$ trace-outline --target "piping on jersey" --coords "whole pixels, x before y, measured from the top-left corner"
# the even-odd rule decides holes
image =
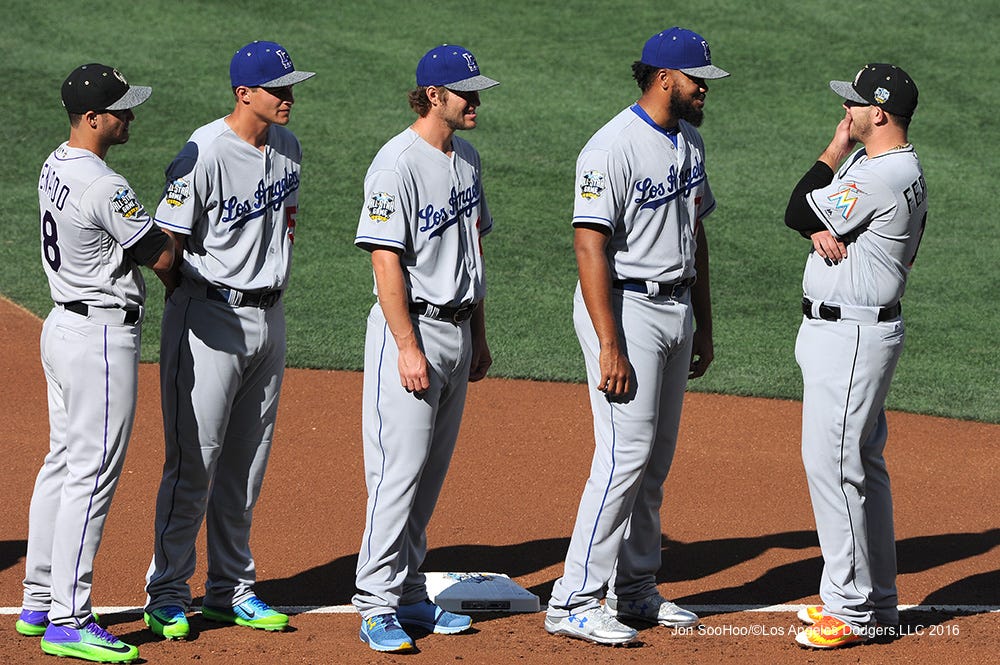
[[[589,562],[595,536],[607,499],[608,493],[614,477],[615,465],[616,431],[614,419],[615,412],[615,408],[614,404],[610,403],[611,415],[612,442],[611,449],[611,467],[608,476],[608,482],[605,488],[597,515],[596,515],[590,539],[588,543],[587,552],[584,562],[584,573],[581,588],[570,593],[567,599],[567,607],[571,606],[573,596],[583,591],[589,578]]]

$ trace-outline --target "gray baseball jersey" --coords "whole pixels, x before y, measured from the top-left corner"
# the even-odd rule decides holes
[[[795,354],[803,376],[802,454],[824,561],[820,592],[825,612],[855,627],[898,624],[892,497],[883,451],[888,436],[884,404],[904,342],[904,327],[898,305],[923,232],[927,214],[927,192],[922,169],[913,148],[907,145],[869,159],[863,149],[848,158],[830,184],[805,195],[815,215],[834,235],[846,242],[847,257],[838,263],[827,263],[813,251],[807,259],[803,283],[805,315],[797,336]]]
[[[188,143],[170,166],[166,189],[156,212],[156,222],[166,229],[187,236],[182,274],[196,282],[204,282],[249,292],[283,289],[289,277],[300,174],[301,148],[293,133],[282,126],[271,125],[266,150],[260,151],[236,135],[227,125],[223,117],[194,132]]]
[[[895,304],[903,295],[906,279],[920,240],[927,210],[926,187],[921,167],[912,145],[869,159],[863,149],[856,152],[842,166],[831,184],[807,194],[807,202],[820,219],[837,238],[854,238],[849,248],[847,259],[835,266],[829,266],[815,251],[809,254],[803,278],[803,293],[813,300],[856,306],[882,306]],[[881,168],[887,162],[892,162],[891,168]]]
[[[577,161],[577,194],[574,200],[573,224],[595,224],[612,232],[608,253],[614,278],[661,282],[673,282],[694,277],[695,223],[712,212],[716,202],[708,183],[702,138],[694,127],[682,121],[677,132],[668,132],[654,123],[637,104],[620,113],[596,133],[585,146]]]
[[[80,301],[102,308],[138,307],[144,303],[145,285],[138,265],[125,258],[124,250],[137,242],[154,225],[127,181],[92,152],[63,144],[49,156],[42,169],[39,185],[39,198],[42,209],[41,232],[43,267],[48,278],[52,300],[57,303]]]
[[[255,568],[249,545],[252,511],[259,494],[271,446],[285,361],[285,323],[281,293],[288,281],[300,179],[301,148],[295,136],[284,127],[272,125],[263,151],[241,140],[221,118],[197,130],[167,170],[167,184],[156,214],[157,224],[186,236],[182,282],[165,305],[161,341],[161,394],[164,414],[166,459],[156,505],[154,554],[147,576],[147,611],[170,605],[190,607],[191,593],[188,581],[195,570],[195,540],[207,510],[209,565],[204,604],[221,609],[239,604],[254,594]],[[248,295],[244,305],[232,305],[231,291]]]
[[[50,431],[49,451],[37,477],[31,502],[23,604],[25,610],[47,611],[49,622],[80,628],[90,619],[93,563],[121,470],[132,428],[136,403],[141,312],[146,288],[138,266],[124,251],[155,227],[127,181],[92,152],[63,144],[46,159],[39,181],[42,261],[55,305],[44,322],[41,339],[41,359],[47,382]]]
[[[472,351],[472,335],[468,319],[458,323],[412,314],[413,324],[429,366],[430,389],[420,395],[407,392],[399,383],[398,349],[377,301],[368,316],[365,350],[362,422],[367,489],[366,524],[358,560],[355,605],[363,618],[395,611],[398,606],[418,602],[428,597],[420,567],[426,553],[426,531],[455,446],[465,402]],[[493,228],[482,190],[479,155],[468,142],[453,136],[451,156],[432,147],[410,128],[386,143],[374,159],[365,179],[365,199],[355,243],[364,249],[398,249],[411,303],[424,302],[447,308],[477,304],[486,294],[480,238]]]
[[[555,583],[548,608],[548,617],[559,618],[596,608],[605,596],[625,602],[642,599],[656,592],[656,574],[660,566],[660,508],[663,486],[673,458],[692,349],[692,315],[689,291],[656,287],[643,293],[617,288],[612,290],[613,310],[619,314],[619,332],[633,370],[634,393],[624,400],[610,400],[598,390],[600,344],[578,285],[574,303],[574,324],[586,362],[596,443],[591,473],[582,495],[562,577]],[[592,137],[578,157],[573,225],[595,226],[609,231],[608,258],[614,280],[671,284],[695,277],[695,226],[716,207],[708,184],[703,141],[695,128],[682,120],[676,133],[657,126],[637,104],[620,112]]]
[[[376,155],[365,177],[366,204],[361,212],[355,243],[360,246],[399,250],[412,301],[454,307],[478,302],[484,298],[486,287],[483,259],[478,240],[492,230],[492,221],[480,182],[481,167],[478,152],[466,141],[456,136],[452,138],[453,153],[450,157],[427,143],[412,129],[408,128],[386,143]]]

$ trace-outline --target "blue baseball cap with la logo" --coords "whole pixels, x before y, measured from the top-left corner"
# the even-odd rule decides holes
[[[231,84],[233,88],[240,86],[278,88],[296,84],[314,76],[315,72],[299,71],[295,70],[292,60],[285,49],[278,43],[266,41],[254,41],[240,48],[233,56],[230,65]]]
[[[416,71],[416,80],[418,87],[439,86],[458,91],[480,91],[499,85],[498,81],[482,75],[476,60],[472,53],[461,46],[445,44],[431,49],[419,61]]]
[[[729,76],[728,72],[712,64],[710,49],[706,40],[695,32],[678,27],[674,27],[654,35],[645,43],[640,62],[653,67],[678,70],[690,76],[706,79],[717,79]]]

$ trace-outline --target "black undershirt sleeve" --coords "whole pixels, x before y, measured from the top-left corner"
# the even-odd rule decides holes
[[[812,234],[826,229],[826,227],[809,206],[806,196],[809,192],[825,187],[833,180],[834,172],[828,165],[818,160],[800,180],[793,190],[785,212],[785,224],[790,228],[797,231],[805,238],[809,238]]]
[[[131,246],[123,251],[136,262],[141,265],[148,266],[153,263],[163,250],[167,243],[173,241],[170,237],[158,227],[154,225],[150,229],[141,239]]]

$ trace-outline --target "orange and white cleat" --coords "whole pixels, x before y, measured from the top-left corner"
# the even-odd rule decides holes
[[[814,624],[821,620],[823,616],[823,605],[810,605],[804,607],[797,612],[797,618],[804,623],[809,624]]]
[[[864,642],[868,640],[868,636],[862,632],[854,629],[848,624],[832,616],[824,615],[816,623],[797,634],[795,639],[797,644],[805,648],[824,649],[831,649],[845,647]]]

